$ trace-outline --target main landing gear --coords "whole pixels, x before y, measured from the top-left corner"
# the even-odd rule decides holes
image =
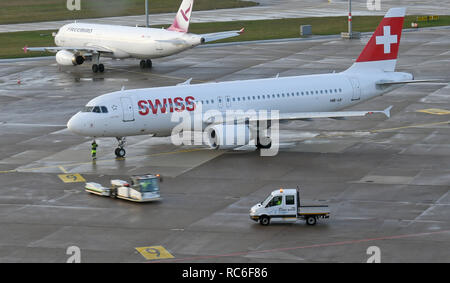
[[[99,63],[100,59],[100,53],[98,53],[93,55],[92,59],[94,62],[93,66],[92,64],[92,69],[93,73],[99,73],[97,72],[103,73],[105,71],[105,67],[104,65]]]
[[[152,60],[148,59],[149,60],[141,60],[140,63],[140,68],[143,69],[147,68],[151,69],[152,67]]]
[[[93,64],[92,67],[92,71],[95,73],[99,73],[97,72],[103,73],[105,70],[105,66],[102,64]]]
[[[272,139],[268,136],[267,135],[267,131],[269,130],[271,126],[271,122],[269,120],[266,125],[265,124],[266,129],[262,129],[260,128],[261,126],[259,121],[257,122],[257,126],[256,137],[257,135],[256,142],[256,146],[258,150],[265,149],[270,149],[272,146]]]
[[[115,154],[117,158],[124,158],[126,154],[126,152],[124,148],[126,143],[126,138],[124,137],[117,137],[118,144],[118,148],[115,149]]]

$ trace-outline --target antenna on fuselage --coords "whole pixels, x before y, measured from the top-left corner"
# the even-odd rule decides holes
[[[125,86],[122,86],[121,91],[124,91],[125,90]]]

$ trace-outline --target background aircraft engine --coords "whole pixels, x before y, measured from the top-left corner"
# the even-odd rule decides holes
[[[56,60],[59,65],[69,66],[73,66],[80,65],[84,63],[85,59],[83,56],[74,54],[71,52],[66,50],[62,50],[56,53]]]
[[[251,133],[248,125],[225,125],[221,124],[213,126],[208,129],[207,134],[209,145],[212,149],[225,148],[233,148],[239,146],[247,145],[251,139]]]

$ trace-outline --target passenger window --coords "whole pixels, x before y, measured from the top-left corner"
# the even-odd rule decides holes
[[[294,195],[289,195],[285,197],[286,206],[287,205],[293,205],[295,204],[295,200]]]
[[[108,113],[108,111],[107,107],[103,106],[101,106],[102,113]]]

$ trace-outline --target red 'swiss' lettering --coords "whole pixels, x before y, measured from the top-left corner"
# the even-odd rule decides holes
[[[150,112],[150,107],[152,113],[156,115],[159,112],[163,114],[167,112],[173,113],[174,111],[181,112],[185,110],[190,111],[194,111],[195,109],[194,97],[190,96],[183,99],[182,97],[177,97],[172,100],[172,98],[163,98],[161,103],[161,99],[147,100],[140,100],[138,103],[139,114],[146,117]]]
[[[151,100],[148,100],[150,106],[151,106],[153,114],[157,114],[158,112],[158,108],[162,109],[161,110],[161,113],[166,113],[166,98],[164,98],[162,104],[161,101],[159,99],[155,99],[155,103],[153,104]]]
[[[147,104],[147,101],[143,100],[140,100],[138,103],[139,114],[144,116],[148,114],[149,113],[149,109],[147,105],[144,106],[144,104]]]
[[[186,107],[186,110],[189,111],[194,111],[195,109],[195,105],[193,101],[195,100],[195,98],[191,96],[189,96],[185,98],[186,104],[190,107]]]
[[[181,103],[185,100],[184,99],[180,97],[178,97],[174,99],[174,104],[175,102],[176,107],[175,111],[180,112],[184,111],[185,109],[185,107],[183,103]]]

